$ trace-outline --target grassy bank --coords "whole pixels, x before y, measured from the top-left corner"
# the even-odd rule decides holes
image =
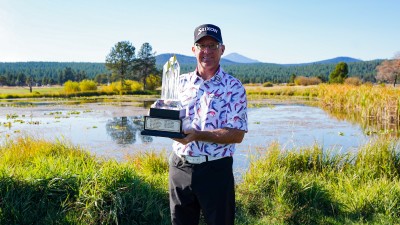
[[[65,143],[52,143],[28,138],[24,138],[6,144],[0,148],[0,224],[169,224],[168,198],[166,189],[167,165],[163,157],[150,154],[121,163],[111,160],[103,160],[92,156],[80,149]]]
[[[341,155],[323,153],[322,149],[316,146],[295,151],[291,150],[282,152],[278,145],[272,145],[258,160],[253,162],[242,183],[238,185],[238,201],[240,205],[241,224],[357,224],[400,224],[400,182],[399,178],[400,166],[400,158],[398,146],[392,141],[378,140],[359,149],[358,153]]]
[[[119,162],[97,158],[75,146],[60,142],[53,143],[29,138],[23,138],[3,144],[0,148],[0,224],[170,224],[169,218],[167,180],[167,162],[165,154],[158,155],[150,153],[127,158],[125,162]],[[252,163],[242,182],[237,185],[237,201],[238,205],[237,224],[393,224],[400,223],[400,183],[399,178],[400,156],[394,141],[379,140],[361,148],[356,155],[344,155],[326,154],[317,146],[300,150],[282,151],[277,145],[273,145],[260,154]]]
[[[120,91],[105,91],[101,90],[93,91],[82,91],[70,93],[65,92],[64,87],[60,86],[53,86],[49,87],[34,87],[31,94],[28,87],[0,87],[0,99],[6,99],[29,98],[65,98],[78,97],[101,96],[120,95]],[[153,91],[147,90],[145,91],[141,90],[139,91],[124,91],[123,95],[124,94],[131,95],[159,95],[161,91]]]
[[[311,98],[317,97],[318,93],[318,86],[312,85],[314,86],[284,86],[284,85],[269,87],[264,87],[260,85],[245,85],[246,90],[248,97],[250,100],[268,97],[285,96],[298,96],[305,97],[313,99]]]
[[[23,87],[17,86],[19,87],[12,87],[2,86],[4,87],[0,87],[0,95],[4,95],[8,94],[13,95],[23,95],[30,94],[30,90],[28,86]],[[64,92],[64,87],[60,86],[52,86],[48,87],[33,87],[32,90],[35,93],[48,94],[52,94],[57,93]]]

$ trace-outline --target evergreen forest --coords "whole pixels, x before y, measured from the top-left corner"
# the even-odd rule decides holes
[[[74,81],[81,81],[85,79],[95,80],[98,84],[105,84],[109,82],[114,81],[111,72],[106,68],[105,63],[71,62],[0,62],[0,85],[15,86],[24,86],[28,81],[33,82],[37,85],[49,85],[62,84],[69,80]],[[279,83],[287,83],[292,75],[310,77],[317,77],[326,82],[329,78],[329,74],[335,69],[336,63],[328,63],[322,64],[318,63],[298,64],[285,65],[281,64],[261,63],[254,63],[250,64],[240,63],[236,63],[226,60],[221,62],[223,69],[227,72],[233,75],[242,81],[242,83],[262,83],[266,82]],[[376,68],[383,60],[373,60],[371,61],[349,62],[348,65],[349,70],[348,77],[358,77],[365,82],[375,82]],[[195,62],[180,60],[181,69],[181,73],[185,73],[195,69]],[[157,59],[158,75],[161,75],[162,65],[161,61]]]

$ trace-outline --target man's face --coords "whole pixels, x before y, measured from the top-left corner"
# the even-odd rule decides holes
[[[211,70],[215,72],[218,68],[221,57],[223,54],[225,47],[224,45],[218,43],[214,38],[207,36],[202,38],[192,47],[192,50],[196,57],[198,64],[199,70],[203,69],[208,71]]]

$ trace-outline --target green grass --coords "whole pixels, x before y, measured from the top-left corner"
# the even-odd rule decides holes
[[[28,138],[24,138],[5,144],[0,150],[0,224],[169,224],[168,196],[166,188],[167,168],[166,163],[162,156],[157,156],[160,161],[156,166],[163,169],[149,171],[131,160],[123,163],[118,163],[113,160],[105,160],[93,157],[79,148],[61,142],[53,143]],[[141,157],[151,160],[151,155]]]
[[[357,154],[343,154],[325,153],[319,146],[297,150],[282,151],[277,145],[272,145],[258,160],[253,162],[242,183],[238,185],[237,198],[240,205],[239,217],[242,224],[400,224],[400,185],[399,174],[400,168],[398,147],[395,141],[386,141],[382,139],[361,148]]]
[[[13,140],[9,140],[0,147],[0,224],[170,224],[168,201],[168,167],[165,153],[144,153],[126,158],[123,162],[95,157],[79,147],[60,141],[53,143],[28,137]],[[400,158],[397,141],[379,139],[360,148],[357,154],[337,154],[333,151],[327,152],[316,145],[308,148],[284,150],[275,144],[265,148],[255,156],[241,183],[237,184],[237,225],[270,224],[400,224]]]
[[[0,87],[0,94],[5,94],[20,95],[29,94],[30,92],[29,87]],[[50,94],[55,93],[64,92],[64,87],[60,86],[52,86],[50,87],[33,87],[32,89],[32,93]]]
[[[28,87],[0,87],[0,99],[4,99],[27,98],[44,98],[42,97],[51,98],[63,98],[80,97],[99,96],[120,95],[120,92],[110,91],[104,91],[100,90],[94,91],[84,91],[69,93],[65,93],[64,87],[60,86],[54,86],[50,87],[34,87],[31,94]],[[159,95],[160,91],[141,90],[137,91],[126,91],[122,94],[131,95]]]

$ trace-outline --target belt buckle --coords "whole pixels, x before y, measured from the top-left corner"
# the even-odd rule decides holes
[[[182,157],[185,163],[186,162],[190,164],[200,164],[206,162],[207,162],[207,157],[205,156],[192,156],[194,157],[185,155],[183,156]],[[204,162],[202,157],[206,157],[206,159]]]
[[[193,164],[189,161],[191,160],[188,160],[187,155],[180,155],[179,158],[181,158],[184,163],[186,163]]]
[[[185,163],[187,163],[187,159],[186,159],[185,155],[176,155]]]

